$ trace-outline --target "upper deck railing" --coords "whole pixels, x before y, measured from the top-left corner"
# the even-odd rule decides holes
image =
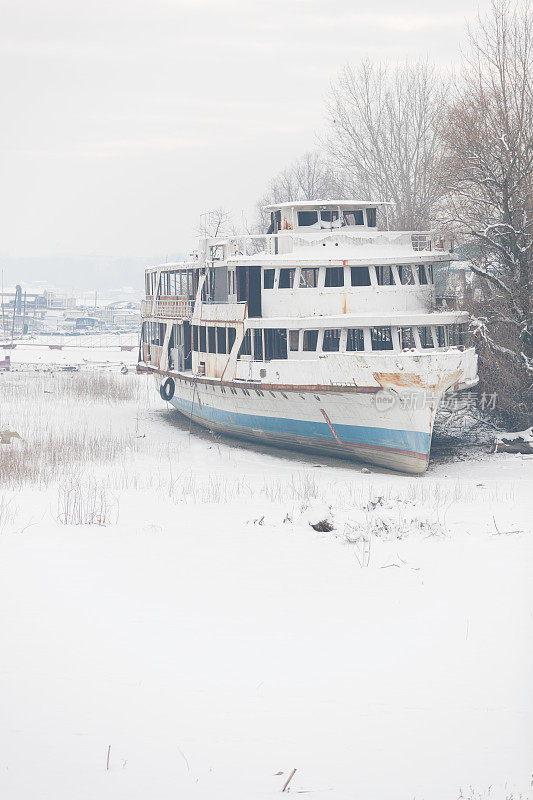
[[[188,319],[192,317],[194,306],[194,300],[190,300],[185,298],[172,298],[156,300],[148,299],[141,301],[141,317],[150,317],[180,319]]]

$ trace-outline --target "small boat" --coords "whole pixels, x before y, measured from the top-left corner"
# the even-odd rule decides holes
[[[431,232],[390,231],[377,228],[378,202],[316,200],[269,205],[270,225],[265,234],[203,238],[191,261],[149,267],[145,273],[146,297],[142,304],[142,324],[138,370],[153,373],[162,398],[187,417],[212,430],[266,444],[350,458],[409,473],[422,473],[428,466],[435,414],[444,392],[472,388],[477,382],[477,355],[467,342],[468,313],[436,307],[435,277],[454,257],[437,245]]]

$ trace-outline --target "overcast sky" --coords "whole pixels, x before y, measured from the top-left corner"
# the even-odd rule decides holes
[[[366,56],[392,60],[428,55],[444,66],[457,60],[466,20],[474,18],[479,4],[468,0],[355,2],[351,0],[79,0],[0,0],[1,104],[0,155],[0,254],[13,257],[56,255],[162,256],[191,249],[200,212],[219,206],[231,208],[239,219],[242,209],[249,211],[270,177],[315,143],[315,134],[322,124],[324,97],[341,64]]]

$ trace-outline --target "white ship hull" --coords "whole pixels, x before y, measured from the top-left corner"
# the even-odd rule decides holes
[[[395,395],[382,391],[373,394],[337,390],[314,392],[284,390],[278,391],[239,387],[231,389],[185,378],[175,378],[175,394],[169,402],[180,412],[197,423],[218,432],[274,446],[308,451],[367,462],[386,468],[417,474],[425,471],[428,465],[433,425],[438,398],[420,394],[418,404],[412,394]]]

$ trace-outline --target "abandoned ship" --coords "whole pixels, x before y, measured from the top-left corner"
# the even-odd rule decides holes
[[[267,444],[352,458],[407,473],[420,473],[427,469],[436,410],[444,392],[472,387],[477,381],[477,355],[466,343],[468,313],[436,307],[434,274],[454,257],[435,242],[433,234],[379,230],[376,221],[380,203],[349,201],[286,202],[266,208],[271,223],[265,235],[202,238],[192,261],[150,267],[146,271],[146,297],[142,305],[142,330],[139,351],[139,368],[153,373],[162,398],[192,420],[213,430]]]

